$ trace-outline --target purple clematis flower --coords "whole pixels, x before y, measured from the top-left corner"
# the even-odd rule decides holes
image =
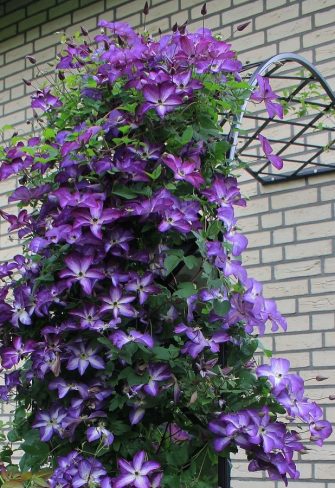
[[[126,344],[131,342],[140,343],[145,345],[149,348],[153,348],[154,344],[153,338],[148,334],[139,332],[139,331],[133,329],[128,331],[128,333],[122,332],[124,331],[119,330],[115,332],[109,337],[117,348],[120,349]]]
[[[302,378],[296,375],[289,373],[290,363],[287,359],[279,358],[271,358],[270,365],[261,365],[256,369],[256,373],[258,377],[267,377],[271,384],[273,388],[272,390],[273,394],[277,396],[283,390],[289,387],[293,393],[297,393],[303,390],[303,386],[304,384]]]
[[[97,353],[99,348],[88,345],[86,345],[82,342],[78,342],[74,344],[67,346],[70,356],[66,367],[69,370],[73,370],[78,369],[80,375],[83,375],[89,365],[96,369],[105,369],[105,364],[101,357]]]
[[[14,366],[19,363],[19,361],[34,350],[35,346],[35,341],[29,340],[24,343],[21,337],[15,337],[12,341],[12,346],[3,348],[0,354],[1,356],[1,362],[2,366],[6,369],[10,369]]]
[[[142,114],[151,109],[154,108],[158,115],[162,118],[169,112],[175,109],[175,106],[182,105],[183,101],[181,96],[176,93],[176,86],[172,83],[168,82],[164,82],[156,85],[152,84],[148,84],[144,86],[143,90],[143,94],[146,101],[142,106],[140,110]]]
[[[48,388],[51,390],[57,390],[59,398],[63,398],[71,391],[78,391],[82,398],[88,398],[88,386],[82,383],[72,382],[68,382],[61,378],[56,378],[49,383]]]
[[[88,225],[93,235],[99,239],[102,239],[102,226],[106,223],[110,223],[115,221],[122,216],[122,211],[115,209],[103,209],[103,203],[100,201],[96,201],[94,206],[90,206],[89,209],[84,209],[79,211],[75,214],[75,218],[74,229],[79,229]]]
[[[63,430],[62,423],[67,415],[65,409],[59,406],[54,406],[48,411],[42,411],[37,414],[33,423],[33,427],[40,429],[40,436],[42,441],[46,442],[50,440],[54,434],[62,435]]]
[[[258,89],[251,94],[250,99],[256,102],[264,102],[270,118],[274,118],[276,114],[281,120],[283,117],[283,109],[282,105],[278,103],[274,103],[273,100],[277,100],[278,96],[272,89],[270,85],[269,79],[260,75],[257,75]]]
[[[161,290],[157,285],[153,284],[154,276],[152,273],[147,273],[141,277],[137,276],[133,279],[125,286],[126,290],[131,291],[137,292],[139,296],[139,301],[141,305],[148,299],[151,294],[156,294]]]
[[[51,87],[47,87],[42,90],[38,90],[35,94],[31,96],[32,100],[31,107],[34,108],[39,108],[45,112],[51,109],[58,108],[63,105],[61,101],[55,96],[51,94]]]
[[[283,165],[283,161],[280,157],[275,154],[273,154],[273,149],[270,144],[267,138],[260,134],[259,133],[258,138],[261,144],[263,152],[269,161],[275,168],[279,170],[282,169]]]
[[[150,484],[151,485],[149,476],[151,475],[160,468],[159,463],[154,461],[145,461],[146,455],[145,451],[141,451],[136,454],[131,462],[121,459],[117,462],[121,473],[116,479],[114,484],[114,488],[120,488],[132,486],[136,488],[150,488]]]
[[[100,482],[102,478],[106,476],[106,471],[101,463],[97,460],[93,458],[89,458],[81,460],[78,464],[77,472],[73,478],[71,486],[72,488],[89,487],[100,486]]]
[[[180,158],[171,154],[163,154],[162,161],[173,171],[175,180],[181,180],[189,182],[193,186],[198,189],[200,185],[204,183],[204,179],[199,172],[197,165],[192,161],[184,161]]]
[[[81,256],[69,255],[64,260],[68,268],[61,271],[59,276],[62,278],[67,278],[67,283],[69,287],[75,282],[79,282],[84,292],[89,295],[91,294],[95,283],[98,279],[104,278],[103,272],[99,270],[94,268],[90,268],[94,260],[92,256]]]
[[[171,372],[169,368],[166,364],[160,363],[152,363],[148,365],[149,382],[142,389],[149,395],[154,397],[158,395],[159,391],[159,383],[169,380],[171,377]]]
[[[88,428],[86,432],[86,434],[88,442],[93,442],[100,439],[105,447],[109,446],[113,443],[114,439],[114,435],[109,431],[102,425],[97,425],[99,426],[93,426]]]
[[[185,354],[189,354],[192,358],[196,358],[205,348],[209,348],[213,353],[217,353],[219,350],[219,344],[226,342],[230,340],[230,336],[224,331],[217,331],[211,339],[206,339],[199,327],[195,328],[189,327],[183,324],[179,324],[175,329],[175,333],[180,334],[186,335],[189,340],[186,342],[181,351],[181,352]]]
[[[137,312],[134,307],[129,304],[134,301],[136,297],[132,296],[123,296],[121,288],[111,288],[108,296],[104,296],[101,298],[104,303],[99,311],[104,312],[112,312],[115,319],[116,319],[120,316],[131,317],[137,317]]]

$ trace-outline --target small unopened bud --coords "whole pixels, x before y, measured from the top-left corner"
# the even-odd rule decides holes
[[[329,400],[333,400],[331,401],[335,400],[335,394],[331,394],[330,396],[329,394]]]
[[[16,130],[14,133],[13,131],[12,137],[14,137],[18,136],[18,132]]]
[[[143,13],[146,17],[149,13],[149,6],[147,1],[146,1],[143,9]]]
[[[22,80],[27,86],[31,86],[31,82],[28,80],[23,78]]]
[[[172,30],[174,33],[177,32],[178,28],[178,23],[177,22],[173,25]]]
[[[187,23],[188,21],[187,20],[179,27],[178,28],[178,29],[180,33],[181,34],[183,34],[181,35],[185,34]]]
[[[85,27],[81,26],[81,32],[83,36],[88,36],[88,31]]]
[[[329,378],[321,375],[317,375],[315,379],[319,382],[324,381],[328,379]]]
[[[29,55],[28,55],[24,58],[27,60],[32,64],[36,64],[36,60],[33,56]]]
[[[25,175],[19,179],[19,184],[21,185],[25,185],[27,182],[27,176]]]
[[[104,42],[104,47],[107,52],[109,49],[109,45],[107,41],[105,39]]]
[[[236,29],[238,30],[236,31],[243,31],[251,22],[249,21],[238,25]]]
[[[158,28],[158,34],[161,35],[162,33],[162,32],[161,28]]]
[[[36,119],[38,119],[38,115],[36,111],[34,109],[33,112],[33,117]]]
[[[205,2],[202,7],[201,10],[201,15],[203,16],[207,15],[207,6],[206,2]]]
[[[58,77],[61,81],[65,80],[65,76],[63,71],[59,71],[58,73]]]

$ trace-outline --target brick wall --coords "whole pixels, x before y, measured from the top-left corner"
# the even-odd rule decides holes
[[[251,275],[264,282],[266,297],[277,299],[280,309],[288,317],[289,333],[266,337],[264,342],[273,348],[276,355],[284,355],[289,358],[295,370],[307,379],[322,373],[330,379],[322,383],[308,382],[310,395],[315,399],[320,398],[328,420],[335,421],[335,410],[327,396],[335,391],[335,315],[335,258],[333,254],[335,232],[334,215],[335,174],[330,174],[262,187],[245,174],[241,175],[241,188],[250,198],[249,206],[241,212],[240,224],[251,242],[245,257]],[[143,23],[142,13],[143,1],[105,0],[8,0],[0,2],[0,126],[7,124],[15,125],[21,132],[29,132],[31,117],[28,95],[31,90],[21,82],[21,78],[40,77],[43,71],[51,69],[48,63],[53,60],[57,51],[58,31],[75,32],[82,23],[93,35],[98,18],[125,20],[139,28]],[[335,0],[212,0],[207,3],[208,13],[207,26],[233,40],[234,48],[240,52],[242,61],[259,61],[279,52],[289,51],[298,52],[314,63],[335,87],[335,62],[331,55],[334,50]],[[335,448],[334,438],[321,450],[310,450],[300,461],[301,480],[291,483],[297,488],[335,488]],[[201,26],[200,11],[202,2],[197,0],[152,0],[147,27],[153,32],[168,31],[175,22],[182,23],[188,18],[193,29]],[[233,488],[275,488],[276,483],[260,479],[260,475],[247,473],[247,463],[239,458],[234,462]],[[16,251],[15,245],[6,234],[6,224],[0,222],[0,260],[6,259]],[[16,184],[12,182],[0,185],[0,206],[7,208],[6,192]],[[24,56],[34,53],[39,63],[33,67],[25,62]],[[236,25],[249,20],[252,24],[242,32],[236,32]]]

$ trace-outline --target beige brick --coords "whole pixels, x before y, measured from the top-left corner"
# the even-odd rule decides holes
[[[329,185],[321,187],[321,199],[324,201],[330,200],[334,200],[335,198],[335,184],[331,185]]]
[[[299,368],[297,369],[308,367],[310,366],[310,354],[308,350],[304,351],[306,352],[289,352],[285,353],[285,358],[287,358],[290,362],[291,367],[292,369]]]
[[[292,242],[294,239],[294,228],[290,227],[292,228],[284,228],[273,231],[273,243],[275,244],[279,244],[288,242]]]
[[[27,12],[28,16],[32,15],[46,9],[47,8],[52,7],[56,4],[56,0],[34,0],[33,4],[29,5],[27,8]]]
[[[59,17],[66,13],[70,12],[78,8],[79,4],[79,0],[67,0],[65,1],[64,1],[59,5],[55,7],[49,9],[49,19],[51,19]]]
[[[247,266],[252,265],[258,264],[260,261],[260,253],[258,250],[254,250],[252,251],[247,249],[243,255],[243,264]]]
[[[272,271],[270,266],[258,266],[256,267],[250,267],[248,268],[248,272],[249,276],[261,282],[271,281]]]
[[[317,188],[311,188],[307,189],[296,191],[278,194],[278,195],[271,196],[271,204],[273,209],[289,208],[297,206],[305,205],[309,203],[313,203],[317,201]]]
[[[277,299],[276,302],[277,302],[278,310],[279,310],[281,314],[285,315],[286,314],[292,314],[296,313],[296,300],[294,299]]]
[[[285,222],[288,224],[299,223],[313,221],[324,220],[331,217],[331,206],[324,204],[325,205],[313,206],[308,205],[308,212],[306,207],[298,208],[291,210],[286,210],[285,215]]]
[[[265,41],[265,37],[264,32],[260,31],[253,34],[248,34],[248,35],[241,38],[238,38],[234,40],[233,47],[237,52],[242,52],[246,50],[250,46],[258,46],[263,45]]]
[[[334,273],[335,271],[335,258],[326,258],[324,262],[324,272],[327,273]]]
[[[283,191],[292,189],[301,188],[305,187],[306,185],[305,181],[303,179],[299,179],[297,180],[290,180],[278,183],[278,184],[265,185],[261,185],[260,187],[261,193],[266,194],[271,194],[279,192],[283,192]]]
[[[211,30],[217,31],[220,27],[220,32],[222,32],[221,26],[220,15],[211,15],[210,17],[206,17],[206,22],[205,24],[206,28],[213,29]],[[196,21],[190,21],[189,24],[192,31],[195,31],[199,29],[203,26],[202,20]],[[181,19],[179,20],[185,21],[185,18]]]
[[[334,24],[335,20],[335,8],[321,12],[316,12],[314,17],[315,19],[315,24],[316,26],[320,26],[328,24]]]
[[[271,228],[281,226],[283,222],[283,216],[282,212],[273,212],[275,213],[271,213],[264,215],[261,216],[262,227],[265,228]]]
[[[16,73],[20,71],[21,73],[25,68],[25,59],[21,59],[6,65],[0,68],[0,77],[4,77],[5,78],[8,74],[9,73]]]
[[[276,279],[283,279],[292,277],[305,276],[310,276],[320,274],[321,270],[321,265],[320,260],[316,259],[315,260],[311,260],[299,262],[281,264],[274,266],[274,274]]]
[[[282,247],[270,247],[272,248],[264,249],[261,251],[262,255],[262,263],[268,263],[282,260],[283,258],[283,251]]]
[[[241,230],[243,233],[258,230],[259,228],[259,224],[258,217],[256,216],[250,216],[252,217],[240,218],[238,221],[238,225]]]
[[[290,334],[286,333],[282,335],[275,335],[275,343],[276,351],[299,350],[305,350],[314,349],[322,347],[322,333],[309,333],[307,334]]]
[[[16,32],[16,26],[17,25],[13,24],[5,28],[2,28],[0,31],[0,41],[2,41],[8,38],[15,36]]]
[[[282,282],[276,281],[272,283],[268,283],[264,285],[264,296],[271,298],[285,297],[290,296],[303,295],[308,293],[308,282],[306,278],[302,280],[286,281]]]
[[[315,476],[320,479],[328,479],[331,481],[335,479],[335,463],[321,463],[315,465]]]
[[[319,277],[311,279],[311,289],[312,293],[321,293],[326,292],[335,291],[335,276],[333,277]]]
[[[319,238],[335,236],[335,223],[332,219],[331,221],[319,223],[316,223],[300,226],[297,227],[297,240],[314,239],[319,239]]]
[[[297,37],[286,39],[280,42],[279,45],[279,52],[296,52],[300,50],[301,46],[301,39],[298,35]]]
[[[300,244],[294,244],[285,246],[285,255],[286,259],[303,259],[303,258],[330,254],[332,253],[332,240],[320,240],[320,242],[316,244],[315,242],[306,243]]]
[[[298,33],[303,32],[310,30],[312,26],[310,17],[304,17],[290,22],[286,22],[280,25],[274,27],[270,27],[267,32],[268,41],[272,41],[280,39],[294,35]],[[309,45],[304,45],[305,47]]]
[[[234,8],[227,8],[225,3],[220,0],[208,1],[207,5],[208,11],[211,12],[222,11],[222,25],[224,26],[231,23],[239,22],[256,14],[262,12],[263,8],[262,2],[258,1],[254,1],[249,4],[247,9],[244,5],[239,7]],[[196,18],[200,16],[198,7],[191,10],[192,18]],[[224,9],[222,8],[224,5]]]
[[[253,198],[248,202],[247,203],[247,207],[245,208],[237,208],[235,209],[235,213],[237,217],[240,215],[242,216],[258,214],[259,213],[267,212],[269,208],[269,203],[268,198]]]
[[[276,8],[285,4],[286,4],[286,0],[266,0],[266,11]]]
[[[265,29],[269,27],[286,21],[293,18],[298,17],[299,9],[299,4],[292,4],[294,5],[282,7],[284,8],[274,10],[268,13],[262,15],[256,18],[256,29]]]
[[[46,10],[45,12],[41,12],[32,16],[26,18],[20,22],[19,21],[18,28],[19,32],[22,32],[44,23],[45,23],[46,19],[47,19],[47,15]]]
[[[79,22],[92,16],[99,14],[104,11],[104,2],[105,1],[101,0],[99,1],[95,1],[94,4],[88,6],[84,8],[82,8],[74,12],[73,17],[73,21],[75,22]]]
[[[66,27],[70,26],[71,24],[71,16],[72,15],[68,14],[67,15],[63,15],[63,16],[49,22],[43,24],[42,27],[42,36],[48,35],[48,36],[56,31],[64,31]],[[46,47],[59,40],[55,36],[52,42],[49,41],[46,46],[42,47]]]
[[[332,0],[318,0],[317,5],[315,1],[316,0],[306,0],[302,1],[302,12],[303,14],[321,10],[329,7],[333,7],[334,5],[334,1]]]
[[[270,57],[278,53],[278,48],[277,44],[273,43],[274,44],[266,44],[260,49],[259,47],[255,49],[249,49],[246,51],[239,54],[239,58],[242,62],[246,64],[261,61],[263,61],[269,57]]]
[[[310,329],[310,317],[307,315],[298,315],[294,316],[290,316],[288,319],[288,332],[308,332]]]
[[[333,40],[334,36],[334,29],[333,25],[332,25],[322,29],[316,29],[309,33],[303,35],[303,46],[306,47],[313,46],[327,42]]]
[[[310,312],[333,311],[335,308],[335,294],[330,295],[326,295],[318,296],[312,296],[302,297],[298,299],[298,304],[299,312]]]
[[[333,313],[323,313],[319,314],[313,314],[312,319],[312,326],[313,330],[320,330],[331,329],[335,328],[335,317]]]
[[[27,55],[32,53],[33,51],[33,44],[28,42],[24,45],[17,48],[11,50],[6,53],[5,58],[6,63],[10,63],[18,59],[22,59]],[[10,69],[7,71],[10,72]]]
[[[270,245],[270,239],[271,235],[269,231],[264,231],[262,232],[248,233],[248,246],[250,249],[256,247],[262,247]]]
[[[2,16],[0,18],[0,29],[13,25],[20,20],[25,18],[25,9],[17,9],[12,13],[8,15]]]

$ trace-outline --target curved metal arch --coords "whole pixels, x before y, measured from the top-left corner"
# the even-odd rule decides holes
[[[310,128],[315,127],[315,123],[328,111],[332,108],[335,108],[335,95],[329,84],[317,68],[314,67],[307,59],[297,54],[287,52],[276,55],[263,62],[245,66],[243,70],[248,70],[252,67],[257,67],[249,79],[249,84],[253,89],[257,84],[257,75],[287,79],[297,79],[301,81],[285,101],[289,101],[311,82],[318,82],[328,97],[330,102],[327,104],[322,104],[314,102],[309,102],[320,108],[319,112],[309,123],[293,123],[289,121],[278,121],[278,123],[299,125],[302,127],[296,135],[289,141],[285,141],[284,147],[278,153],[279,155],[292,144],[303,145],[295,141]],[[296,170],[289,174],[284,172],[279,175],[267,175],[261,174],[268,163],[264,164],[259,171],[255,171],[248,166],[247,170],[250,174],[263,184],[267,184],[296,178],[309,176],[313,174],[319,174],[324,172],[335,171],[335,156],[333,164],[322,164],[311,161],[317,157],[325,150],[325,147],[319,146],[314,146],[318,151],[306,162],[300,162],[300,167]],[[251,95],[251,92],[243,104],[240,114],[235,121],[229,136],[231,147],[229,153],[229,159],[232,160],[239,154],[243,155],[243,149],[249,145],[257,136],[274,119],[270,118],[259,118],[263,123],[256,130],[252,137],[248,137],[247,141],[239,152],[237,149],[239,134]],[[288,63],[295,63],[307,69],[310,74],[309,77],[274,76],[274,73]],[[309,164],[314,164],[316,169],[307,171],[303,169]],[[335,142],[335,137],[330,144],[331,147]]]

